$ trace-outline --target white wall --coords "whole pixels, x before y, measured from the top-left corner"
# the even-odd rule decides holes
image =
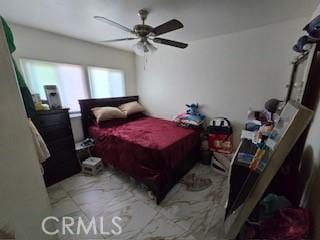
[[[0,81],[1,85],[0,90],[0,99],[1,103],[0,110],[0,124],[1,128],[0,149],[1,162],[0,173],[1,178],[0,185],[0,230],[4,225],[14,231],[17,239],[23,239],[28,240],[41,239],[45,240],[54,238],[44,234],[41,229],[41,223],[42,219],[51,214],[51,210],[43,179],[41,173],[38,159],[25,112],[15,76],[13,67],[2,29],[2,24],[0,24]]]
[[[22,57],[59,62],[78,64],[85,66],[96,66],[123,69],[125,73],[126,85],[126,95],[134,95],[137,93],[136,82],[136,74],[135,55],[131,52],[108,47],[79,40],[48,32],[14,24],[9,25],[11,26],[13,32],[17,49],[14,55],[17,60]],[[72,124],[74,135],[76,141],[81,140],[83,136],[82,128],[80,119],[79,117],[72,120]]]
[[[138,92],[143,103],[150,111],[154,115],[170,119],[175,114],[184,110],[184,103],[198,102],[203,106],[202,110],[210,118],[217,116],[227,116],[237,128],[235,136],[236,142],[239,138],[239,131],[246,117],[248,108],[262,109],[265,101],[273,97],[283,99],[286,92],[285,84],[289,82],[291,68],[290,63],[294,54],[292,47],[297,39],[306,19],[297,19],[249,30],[197,41],[190,43],[189,47],[183,50],[167,47],[162,47],[152,56],[148,58],[148,62],[144,71],[144,59],[140,57],[137,60],[138,71],[137,69]]]
[[[320,4],[319,4],[314,12],[312,16],[312,18],[314,18],[320,14]]]

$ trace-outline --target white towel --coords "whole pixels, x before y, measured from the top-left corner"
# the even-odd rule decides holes
[[[31,120],[30,118],[29,121],[29,122],[32,133],[32,135],[36,149],[39,161],[41,168],[43,174],[44,172],[42,167],[42,163],[46,161],[50,156],[49,150],[48,149],[43,139],[40,134]]]

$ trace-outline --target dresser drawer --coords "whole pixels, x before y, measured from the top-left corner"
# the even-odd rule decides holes
[[[75,148],[73,138],[73,136],[69,136],[67,137],[51,141],[49,141],[45,140],[47,146],[51,155],[54,155],[56,151],[57,152],[65,150],[74,150]]]
[[[68,137],[72,136],[72,131],[70,127],[52,126],[41,129],[40,132],[41,136],[47,141],[45,142],[49,142],[62,139]]]
[[[56,126],[59,126],[64,127],[62,126],[68,127],[70,123],[70,121],[68,113],[60,113],[58,114],[40,114],[38,117],[38,123],[40,127],[40,128],[44,128]]]
[[[56,151],[54,152],[48,160],[50,162],[59,163],[67,165],[73,165],[74,163],[78,163],[78,160],[76,156],[76,152],[74,150],[70,149],[64,149],[66,150]]]
[[[50,159],[43,164],[44,172],[44,179],[47,186],[49,186],[56,183],[81,171],[80,165],[76,161],[62,162],[56,161],[56,159],[53,160],[55,161],[50,161]]]

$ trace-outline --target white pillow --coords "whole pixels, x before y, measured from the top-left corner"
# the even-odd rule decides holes
[[[119,109],[120,108],[112,107],[94,107],[96,108],[92,108],[91,110],[95,116],[98,123],[104,121],[113,119],[118,118],[126,118],[126,114]]]
[[[126,103],[119,106],[119,109],[125,113],[126,115],[126,116],[136,113],[143,112],[145,110],[143,106],[139,103],[137,101],[133,101],[133,102]]]

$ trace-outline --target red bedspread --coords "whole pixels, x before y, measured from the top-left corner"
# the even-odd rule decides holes
[[[96,143],[95,151],[98,156],[102,158],[105,164],[111,164],[116,168],[121,170],[140,180],[156,183],[161,189],[161,185],[165,185],[170,177],[171,171],[180,163],[184,160],[191,151],[199,142],[199,134],[194,130],[177,127],[173,122],[153,117],[142,116],[132,118],[129,120],[120,120],[107,122],[99,126],[91,126],[88,133],[95,139]]]

